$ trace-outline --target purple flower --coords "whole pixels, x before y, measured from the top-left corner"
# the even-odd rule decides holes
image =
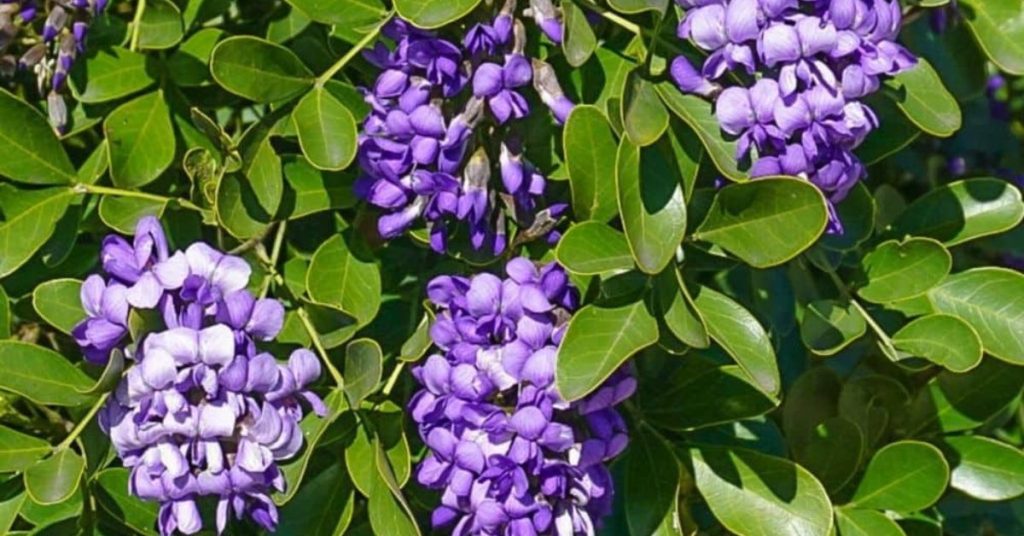
[[[612,480],[604,464],[624,450],[628,442],[626,424],[614,407],[633,394],[635,381],[627,369],[620,370],[594,394],[574,404],[565,403],[554,388],[555,365],[565,326],[580,298],[562,268],[552,263],[539,269],[526,258],[515,258],[506,265],[507,279],[485,273],[471,277],[441,276],[428,283],[428,296],[439,310],[429,333],[439,350],[412,372],[422,387],[408,405],[429,452],[418,468],[417,479],[422,485],[442,491],[441,503],[432,514],[433,527],[457,534],[593,534],[611,508]]]
[[[111,350],[119,346],[128,331],[127,327],[129,306],[126,296],[128,288],[118,283],[107,284],[101,276],[93,275],[84,282],[81,289],[81,302],[88,318],[77,325],[72,333],[87,359],[92,363],[103,364],[108,360]]]

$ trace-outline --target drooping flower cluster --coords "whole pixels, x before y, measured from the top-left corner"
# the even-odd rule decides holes
[[[507,125],[530,114],[530,104],[522,93],[532,82],[542,100],[552,108],[557,118],[564,121],[573,105],[563,93],[550,66],[524,56],[525,28],[515,16],[516,0],[509,0],[492,21],[477,23],[466,30],[461,45],[394,19],[382,33],[395,43],[391,49],[381,42],[365,56],[382,71],[373,87],[364,91],[372,110],[364,122],[359,144],[359,159],[363,173],[355,188],[359,195],[382,211],[377,230],[387,240],[403,234],[421,219],[425,221],[432,249],[444,253],[461,223],[473,249],[500,253],[507,248],[509,224],[539,237],[548,233],[567,206],[563,204],[544,206],[546,179],[525,157],[522,144]],[[551,5],[530,10],[553,33]],[[501,188],[495,187],[499,173]]]
[[[456,535],[483,535],[592,534],[611,507],[613,481],[604,463],[621,453],[628,443],[626,424],[615,407],[635,391],[635,378],[625,369],[616,372],[598,391],[572,405],[563,401],[553,385],[558,348],[572,312],[580,299],[561,267],[553,263],[538,270],[531,261],[520,257],[506,264],[507,280],[487,273],[471,277],[441,276],[430,282],[427,293],[439,310],[430,335],[440,351],[413,372],[423,389],[410,401],[410,412],[430,452],[418,467],[418,481],[429,488],[443,490],[440,504],[432,514],[432,524]]]
[[[687,11],[678,31],[681,38],[688,38],[698,47],[710,53],[700,69],[682,55],[672,63],[672,75],[682,91],[715,98],[715,111],[722,129],[738,139],[737,159],[752,161],[752,176],[783,175],[803,176],[821,188],[833,203],[840,202],[867,171],[853,151],[879,123],[875,113],[859,100],[879,89],[882,78],[911,68],[917,60],[895,40],[901,27],[902,15],[898,0],[677,0]],[[739,77],[752,76],[752,84],[736,85],[726,76],[731,72]]]
[[[19,69],[31,70],[35,75],[39,92],[46,95],[51,125],[58,130],[64,129],[67,123],[67,110],[63,95],[71,69],[76,59],[85,51],[86,37],[92,20],[106,9],[109,0],[61,0],[46,3],[50,10],[42,21],[41,31],[35,31],[39,19],[40,3],[36,0],[0,0],[0,77],[10,77]],[[6,51],[18,41],[20,37],[25,37],[29,43],[34,43],[17,59]]]
[[[277,462],[294,456],[302,447],[304,437],[298,425],[304,414],[303,399],[321,416],[325,410],[322,400],[306,388],[320,376],[320,363],[308,349],[295,350],[285,365],[258,349],[258,343],[274,340],[283,325],[284,309],[275,299],[256,299],[246,288],[252,270],[243,259],[225,254],[201,242],[171,254],[159,222],[153,217],[139,221],[133,244],[116,235],[103,241],[101,259],[106,276],[93,275],[83,284],[81,298],[88,317],[72,332],[90,362],[104,364],[116,350],[135,360],[100,414],[100,422],[126,467],[131,468],[130,493],[142,499],[160,502],[159,527],[162,534],[199,532],[203,522],[196,502],[203,497],[217,498],[217,530],[223,531],[232,511],[237,518],[248,517],[267,530],[274,530],[279,516],[269,494],[285,487]],[[138,343],[129,343],[128,320],[131,311],[154,311],[165,326],[136,336]]]

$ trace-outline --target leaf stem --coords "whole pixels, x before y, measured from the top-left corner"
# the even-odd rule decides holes
[[[397,381],[400,376],[403,369],[406,363],[404,361],[400,361],[395,367],[384,388],[382,392],[385,397],[389,396],[394,388]]]
[[[147,3],[146,0],[139,0],[137,5],[132,24],[132,32],[129,49],[133,52],[137,51],[140,38],[140,32],[141,20],[145,12]]]
[[[364,49],[378,37],[383,26],[388,23],[393,15],[393,13],[389,13],[383,20],[358,42],[344,55],[326,71],[322,75],[317,78],[315,83],[318,88],[322,87],[330,80],[354,58]]]
[[[277,264],[278,264],[287,228],[287,219],[279,224],[273,245],[269,265],[270,272],[260,292],[260,298],[265,298],[269,292],[272,282],[278,274]]]
[[[170,197],[154,194],[83,183],[78,183],[72,187],[75,193],[83,193],[143,199],[160,202],[168,203],[173,202],[184,208],[200,212],[204,212],[202,208],[188,200],[181,198]]]
[[[331,361],[323,344],[305,309],[301,307],[296,311],[312,341],[315,348],[338,387],[341,388],[344,386],[344,378]]]
[[[886,351],[889,356],[896,356],[898,353],[889,335],[875,320],[867,310],[851,293],[844,282],[841,280],[835,270],[829,269],[823,269],[844,298],[855,308],[875,334]],[[827,264],[824,268],[828,268]]]
[[[66,438],[54,449],[58,452],[67,449],[78,437],[84,430],[89,423],[95,416],[110,396],[109,391],[100,396],[100,397],[89,411],[79,422]]]
[[[614,12],[588,2],[577,1],[577,3],[583,7],[599,15],[609,21],[636,35],[642,35],[642,28],[637,24],[621,16]]]

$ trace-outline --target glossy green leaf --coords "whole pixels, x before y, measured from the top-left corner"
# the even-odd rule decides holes
[[[331,536],[344,534],[352,519],[355,508],[355,489],[342,464],[337,462],[326,469],[311,477],[297,494],[294,499],[281,509],[281,522],[274,534],[283,536]]]
[[[375,391],[382,378],[383,368],[383,357],[381,349],[378,343],[370,339],[360,339],[351,342],[346,346],[344,376],[345,374],[345,383],[344,388],[351,407],[359,407],[360,402]]]
[[[927,60],[918,57],[917,65],[908,70],[896,75],[887,85],[896,89],[893,96],[898,106],[911,121],[928,134],[940,137],[949,137],[961,128],[963,120],[962,113],[956,99],[948,92],[938,74]]]
[[[674,268],[670,268],[657,277],[654,298],[664,324],[674,336],[686,345],[696,348],[706,348],[710,346],[710,337],[706,323],[695,305],[680,271]]]
[[[5,207],[5,220],[0,223],[0,277],[6,277],[26,263],[50,238],[54,232],[57,224],[65,212],[73,196],[70,190],[62,188],[55,188],[28,192],[17,192],[18,196],[25,200],[30,200],[30,204],[21,207],[16,211],[10,211]]]
[[[654,84],[642,76],[642,71],[638,69],[632,72],[627,79],[625,91],[623,98],[622,119],[626,134],[635,146],[644,147],[654,144],[665,132],[669,125],[669,115],[667,110],[658,95]]]
[[[179,43],[184,35],[182,15],[177,5],[171,0],[148,0],[140,22],[138,44],[139,48],[161,50],[170,48]]]
[[[595,275],[611,271],[628,270],[634,268],[634,261],[627,240],[622,233],[599,221],[587,221],[572,226],[559,241],[556,252],[559,263],[572,273],[579,275]]]
[[[402,494],[401,485],[396,479],[390,463],[383,447],[379,442],[375,442],[373,456],[369,461],[374,472],[372,486],[367,494],[368,502],[368,515],[375,534],[386,534],[398,536],[420,536],[420,531],[411,508]]]
[[[914,123],[910,121],[893,100],[886,98],[879,94],[866,97],[866,101],[879,118],[879,127],[870,133],[862,144],[855,149],[855,154],[867,165],[875,164],[901,151],[921,136],[922,132]]]
[[[275,127],[287,120],[287,108],[279,108],[273,113],[266,116],[246,130],[238,144],[238,149],[242,158],[241,170],[263,212],[271,216],[276,214],[282,200],[284,185],[282,162],[270,140],[275,131]]]
[[[736,155],[736,142],[724,140],[718,121],[713,112],[712,104],[707,100],[695,95],[683,95],[672,83],[662,83],[657,86],[657,90],[668,109],[681,119],[691,128],[707,150],[708,154],[721,174],[733,181],[743,181],[749,178],[748,174],[737,167]]]
[[[604,222],[614,217],[618,212],[615,185],[615,161],[618,148],[611,125],[602,111],[594,106],[582,105],[573,109],[563,129],[563,142],[566,165],[569,176],[572,198],[573,213],[579,221],[592,219]]]
[[[978,42],[990,59],[1004,71],[1018,75],[1024,75],[1024,6],[1015,0],[963,0],[960,6],[961,13]]]
[[[150,87],[155,81],[147,69],[146,56],[120,47],[114,47],[99,50],[79,62],[79,66],[72,71],[71,84],[79,101],[87,103],[100,103],[122,98]]]
[[[0,533],[11,534],[10,530],[17,518],[19,513],[26,501],[28,495],[24,491],[21,478],[13,477],[7,480],[0,488]]]
[[[313,75],[297,56],[288,49],[265,40],[249,36],[234,36],[220,42],[213,51],[210,61],[210,69],[216,82],[229,91],[250,100],[263,103],[279,101],[294,97],[313,86]]]
[[[952,257],[942,244],[932,239],[913,238],[904,242],[890,241],[880,245],[864,257],[862,263],[867,279],[867,284],[856,292],[864,299],[876,303],[885,303],[899,301],[919,296],[938,285],[950,272],[952,265]]]
[[[930,315],[915,320],[893,335],[892,339],[896,349],[916,357],[920,357],[954,372],[966,372],[974,368],[981,362],[983,355],[982,344],[977,334],[971,326],[957,317],[946,315]]]
[[[938,312],[958,317],[972,326],[980,338],[986,351],[999,358],[1018,365],[1024,365],[1024,294],[1024,274],[1006,269],[989,267],[975,269],[951,276],[929,293],[930,300]]]
[[[381,278],[379,266],[372,260],[352,249],[350,240],[344,234],[334,236],[322,245],[313,256],[307,276],[307,287],[310,297],[318,303],[335,307],[355,317],[360,325],[368,324],[376,315],[381,303]]]
[[[11,337],[12,320],[10,304],[10,300],[2,286],[0,286],[0,339],[5,339]]]
[[[97,473],[94,478],[94,485],[95,495],[101,508],[115,517],[127,526],[141,534],[155,536],[158,513],[158,504],[141,500],[129,494],[129,488],[130,470],[122,468],[110,468]]]
[[[261,206],[257,197],[248,181],[244,181],[236,173],[223,176],[219,183],[217,191],[217,215],[220,223],[229,234],[243,240],[262,234],[270,224],[271,218]]]
[[[282,212],[288,215],[288,219],[298,219],[315,213],[354,206],[357,200],[352,188],[354,180],[353,175],[317,170],[302,156],[297,155],[283,159],[283,171],[287,186],[281,202]]]
[[[168,107],[164,100],[162,90],[141,96],[122,105],[111,113],[104,122],[103,127],[108,144],[110,163],[110,177],[117,186],[128,188],[140,187],[157,179],[173,162],[175,155],[175,137]]]
[[[1008,364],[992,358],[985,358],[979,366],[967,373],[961,374],[944,371],[930,381],[916,396],[908,412],[906,433],[911,436],[939,431],[949,433],[974,429],[979,427],[1018,398],[1024,384],[1024,368]]]
[[[658,326],[642,301],[630,305],[613,309],[587,306],[577,312],[570,323],[559,351],[556,367],[556,384],[559,392],[566,401],[574,401],[584,397],[595,389],[635,353],[655,343],[658,337]]]
[[[969,101],[984,92],[988,78],[985,55],[977,45],[971,34],[967,24],[948,24],[943,32],[934,32],[927,16],[922,18],[909,25],[905,25],[900,37],[902,42],[917,55],[926,58],[934,67],[950,92],[961,102]]]
[[[205,28],[190,36],[166,61],[166,65],[171,77],[177,85],[184,87],[198,87],[212,84],[212,77],[208,66],[213,50],[226,33],[222,30],[217,28]]]
[[[597,38],[584,10],[574,3],[569,2],[561,5],[564,29],[564,36],[562,44],[562,49],[569,64],[574,67],[579,67],[585,64],[597,48]]]
[[[616,187],[620,214],[628,243],[640,270],[649,274],[658,274],[671,262],[685,235],[686,229],[686,204],[677,171],[682,166],[666,138],[650,148],[640,148],[624,137],[620,142],[616,165]]]
[[[402,18],[411,22],[418,27],[426,29],[435,29],[457,20],[468,14],[479,4],[481,0],[395,0],[394,5],[398,13]]]
[[[55,504],[42,505],[32,500],[31,496],[25,501],[19,514],[26,520],[40,527],[47,527],[47,531],[53,526],[62,526],[60,522],[81,516],[84,508],[84,494],[80,485],[69,497]]]
[[[972,497],[986,501],[1000,501],[1012,499],[1024,495],[1024,453],[1018,448],[989,438],[978,436],[947,437],[941,446],[948,451],[947,457],[952,468],[951,481],[952,487]]]
[[[702,287],[694,298],[697,309],[706,322],[711,338],[720,345],[766,394],[777,395],[781,387],[780,375],[775,354],[770,338],[756,318],[745,308],[727,296],[707,287]]]
[[[860,338],[866,333],[867,325],[862,315],[850,304],[845,304],[832,300],[821,300],[810,303],[806,308],[800,326],[801,338],[807,348],[817,355],[828,356],[836,354]]]
[[[0,89],[0,142],[4,147],[4,158],[0,159],[0,176],[19,182],[40,185],[69,183],[75,180],[75,171],[68,156],[47,120],[40,112],[4,89]]]
[[[8,427],[0,425],[0,472],[19,472],[26,469],[51,452],[52,448],[50,444],[43,440],[17,431]]]
[[[326,90],[322,88],[316,88],[301,99],[292,114],[302,151],[315,167],[327,170],[340,170],[349,166],[355,157],[357,146],[357,133],[355,120],[349,110]]]
[[[808,441],[798,450],[794,450],[794,460],[813,474],[829,492],[835,493],[843,488],[856,473],[866,449],[864,436],[859,427],[854,423],[842,417],[830,417],[815,427]]]
[[[877,451],[869,463],[849,505],[861,508],[890,510],[902,513],[919,511],[934,504],[944,492],[949,481],[949,468],[940,451],[930,444],[914,441],[901,441],[889,444]]]
[[[384,19],[388,12],[384,5],[378,0],[286,0],[290,4],[314,20],[320,23],[350,26],[357,30],[365,29],[377,24]]]
[[[71,449],[67,448],[59,451],[49,458],[32,466],[25,471],[24,478],[26,490],[33,501],[42,505],[48,505],[60,503],[72,495],[77,489],[84,471],[85,465],[84,459]]]
[[[149,216],[162,217],[167,206],[167,201],[145,199],[130,197],[104,196],[100,202],[98,211],[102,222],[115,231],[125,234],[133,234],[137,223],[142,217]]]
[[[27,343],[15,341],[0,341],[0,369],[5,372],[0,377],[0,389],[14,392],[41,404],[60,406],[77,406],[87,402],[91,399],[79,394],[78,390],[87,390],[92,386],[93,381],[59,354],[45,348]]]
[[[622,493],[626,510],[625,514],[631,534],[658,534],[658,529],[667,518],[671,519],[676,512],[680,473],[679,463],[669,446],[652,428],[640,425],[636,430],[627,454],[621,463],[625,464]]]
[[[422,318],[416,329],[402,345],[399,353],[398,360],[405,362],[415,362],[420,360],[430,349],[434,345],[429,332],[435,318],[434,314],[430,309],[426,309]]]
[[[1024,204],[1020,190],[1002,179],[986,178],[977,178],[951,183],[929,192],[909,206],[892,225],[892,234],[899,236],[908,235],[932,237],[952,246],[983,237],[1007,231],[1017,226],[1024,218]]]
[[[728,186],[719,191],[707,216],[693,238],[716,244],[754,267],[765,268],[785,263],[812,245],[824,232],[829,217],[825,201],[817,187],[805,181],[788,178],[772,178]]]
[[[365,422],[356,428],[354,437],[345,449],[345,458],[349,473],[357,489],[366,496],[370,496],[379,473],[376,466],[373,462],[378,446],[385,451],[390,469],[399,487],[404,486],[411,474],[411,454],[409,445],[403,429],[404,414],[399,406],[389,402],[380,406],[379,411],[363,412],[360,418],[368,421],[372,426],[372,432]]]
[[[837,508],[835,512],[836,520],[836,525],[839,531],[839,536],[905,536],[904,532],[897,523],[881,512],[870,510],[851,508]]]
[[[609,5],[614,9],[622,13],[632,14],[647,11],[652,11],[665,12],[669,4],[668,0],[609,0]]]
[[[787,460],[742,449],[703,447],[690,451],[697,488],[718,520],[729,530],[738,534],[781,534],[805,536],[819,536],[828,534],[832,525],[832,514],[830,501],[822,485],[805,469]]]
[[[80,297],[81,281],[73,279],[57,279],[48,281],[40,285],[33,291],[32,300],[33,306],[38,314],[51,325],[55,327],[65,334],[70,334],[73,328],[87,316],[81,305]]]
[[[307,413],[299,425],[305,439],[305,447],[300,454],[280,464],[282,474],[287,484],[286,492],[274,495],[273,500],[278,505],[286,504],[294,497],[301,487],[313,451],[329,427],[339,419],[348,409],[344,393],[339,389],[331,391],[324,399],[328,414],[324,417],[320,417],[313,413]]]

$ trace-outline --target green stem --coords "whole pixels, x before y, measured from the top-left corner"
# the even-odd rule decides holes
[[[609,21],[636,35],[642,35],[642,30],[640,26],[614,12],[588,2],[577,1],[577,4],[584,8],[589,10],[599,15]]]
[[[387,382],[383,390],[383,395],[386,397],[390,395],[406,363],[403,361],[397,364]]]
[[[321,76],[316,79],[316,87],[322,87],[330,80],[354,58],[364,49],[377,39],[383,26],[390,20],[392,14],[389,14],[385,19],[359,41],[353,47],[325,72]]]
[[[285,220],[279,224],[272,249],[270,262],[269,263],[270,272],[260,292],[260,298],[265,298],[269,292],[271,285],[278,273],[277,265],[280,257],[287,228],[287,221]]]
[[[144,192],[134,191],[83,183],[72,186],[76,193],[84,193],[143,199],[148,200],[167,203],[174,202],[180,206],[188,209],[203,212],[203,209],[186,199],[163,196]]]
[[[100,396],[100,397],[89,411],[63,441],[56,447],[55,451],[61,451],[67,449],[79,436],[105,403],[111,392],[107,392]]]
[[[880,342],[888,352],[891,356],[899,355],[889,335],[875,320],[866,309],[851,293],[845,284],[833,269],[824,270],[841,294],[843,298],[850,302],[857,311],[876,335]]]
[[[344,386],[344,382],[343,377],[331,361],[323,345],[317,332],[304,308],[298,308],[297,313],[312,341],[315,348],[338,387],[340,388]]]
[[[140,32],[141,20],[146,9],[146,0],[139,0],[137,5],[132,24],[132,32],[129,49],[134,52],[137,51],[140,38]]]

